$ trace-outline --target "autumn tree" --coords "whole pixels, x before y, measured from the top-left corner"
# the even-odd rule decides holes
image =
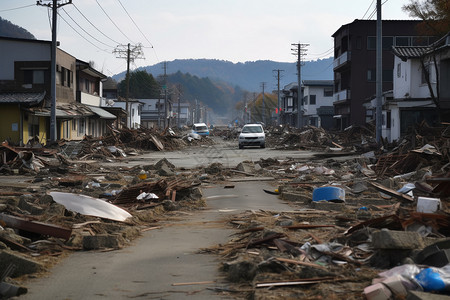
[[[440,38],[450,32],[450,0],[426,0],[422,1],[414,0],[410,0],[409,4],[403,6],[403,10],[409,13],[410,17],[420,18],[423,22],[418,25],[418,31],[421,35],[428,36],[433,36],[437,38]],[[439,64],[436,56],[437,50],[433,44],[431,48],[424,51],[420,57],[421,68],[430,93],[430,97],[435,105],[439,121],[442,117],[443,112],[441,108],[440,97],[440,87]],[[434,72],[436,81],[436,90],[433,89],[431,78],[431,72]]]
[[[416,0],[410,0],[409,4],[403,6],[403,10],[408,13],[412,17],[421,19],[423,22],[419,26],[419,30],[421,34],[426,35],[440,37],[446,34],[450,31],[450,0],[426,0],[422,1]]]

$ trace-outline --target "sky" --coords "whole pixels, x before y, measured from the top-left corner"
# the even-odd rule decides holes
[[[233,63],[262,60],[270,60],[280,62],[295,62],[297,58],[293,53],[291,44],[301,43],[307,44],[305,61],[327,58],[333,56],[333,40],[331,36],[343,25],[351,22],[356,19],[376,19],[376,0],[197,0],[72,0],[72,4],[67,4],[58,8],[57,39],[60,43],[60,48],[79,59],[88,62],[93,61],[96,69],[106,75],[111,76],[126,70],[127,66],[123,51],[129,43],[132,49],[140,45],[143,53],[130,64],[131,69],[179,59],[215,59],[229,61]],[[39,40],[51,40],[51,9],[46,6],[37,6],[35,0],[0,0],[0,17],[26,29]],[[393,20],[412,19],[402,8],[410,0],[383,0],[382,19]],[[41,0],[42,5],[52,3],[48,0]],[[69,0],[58,0],[59,5]]]

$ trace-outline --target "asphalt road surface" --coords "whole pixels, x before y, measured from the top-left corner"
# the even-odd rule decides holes
[[[91,251],[74,253],[52,269],[49,277],[34,279],[27,283],[28,293],[19,299],[69,299],[73,300],[102,299],[229,299],[212,289],[225,287],[226,283],[219,271],[219,262],[214,254],[198,254],[200,249],[226,242],[234,231],[226,225],[226,216],[247,210],[256,210],[260,209],[277,211],[292,210],[274,195],[266,194],[263,189],[273,189],[267,182],[255,181],[253,182],[234,183],[235,188],[231,189],[220,186],[205,187],[203,190],[208,206],[204,210],[180,214],[179,220],[162,225],[160,229],[144,232],[142,237],[136,240],[133,245],[120,250],[108,252]],[[184,284],[199,282],[203,284]]]

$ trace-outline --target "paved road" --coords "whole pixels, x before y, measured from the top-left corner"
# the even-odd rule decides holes
[[[154,164],[165,157],[178,168],[194,168],[203,166],[207,166],[213,163],[221,163],[225,167],[229,168],[234,167],[243,161],[259,161],[260,159],[275,158],[281,160],[288,158],[303,160],[312,159],[315,152],[310,151],[290,150],[276,150],[268,148],[262,149],[258,147],[251,147],[243,149],[238,149],[237,141],[224,141],[219,137],[209,137],[215,140],[215,145],[194,146],[190,148],[186,148],[181,151],[163,152],[150,152],[134,157],[129,157],[123,162],[118,161],[103,164],[107,166],[128,166],[130,167],[138,165]]]
[[[208,205],[207,209],[182,216],[179,221],[162,225],[161,229],[146,232],[133,245],[121,250],[110,252],[76,252],[53,269],[49,277],[34,280],[26,284],[30,292],[19,299],[69,299],[73,300],[98,299],[179,299],[183,298],[200,299],[229,299],[206,288],[219,287],[226,285],[218,270],[219,263],[213,254],[196,254],[199,249],[226,242],[233,231],[225,225],[225,216],[250,209],[259,209],[280,211],[292,209],[275,196],[264,193],[262,188],[271,189],[265,182],[246,182],[244,183],[235,183],[235,189],[225,189],[221,186],[203,188]],[[212,284],[175,286],[171,284],[204,281],[216,281]]]

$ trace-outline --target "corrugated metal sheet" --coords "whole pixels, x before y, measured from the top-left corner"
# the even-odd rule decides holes
[[[99,107],[91,106],[89,106],[90,109],[101,118],[104,119],[116,119],[116,116],[103,109]]]

